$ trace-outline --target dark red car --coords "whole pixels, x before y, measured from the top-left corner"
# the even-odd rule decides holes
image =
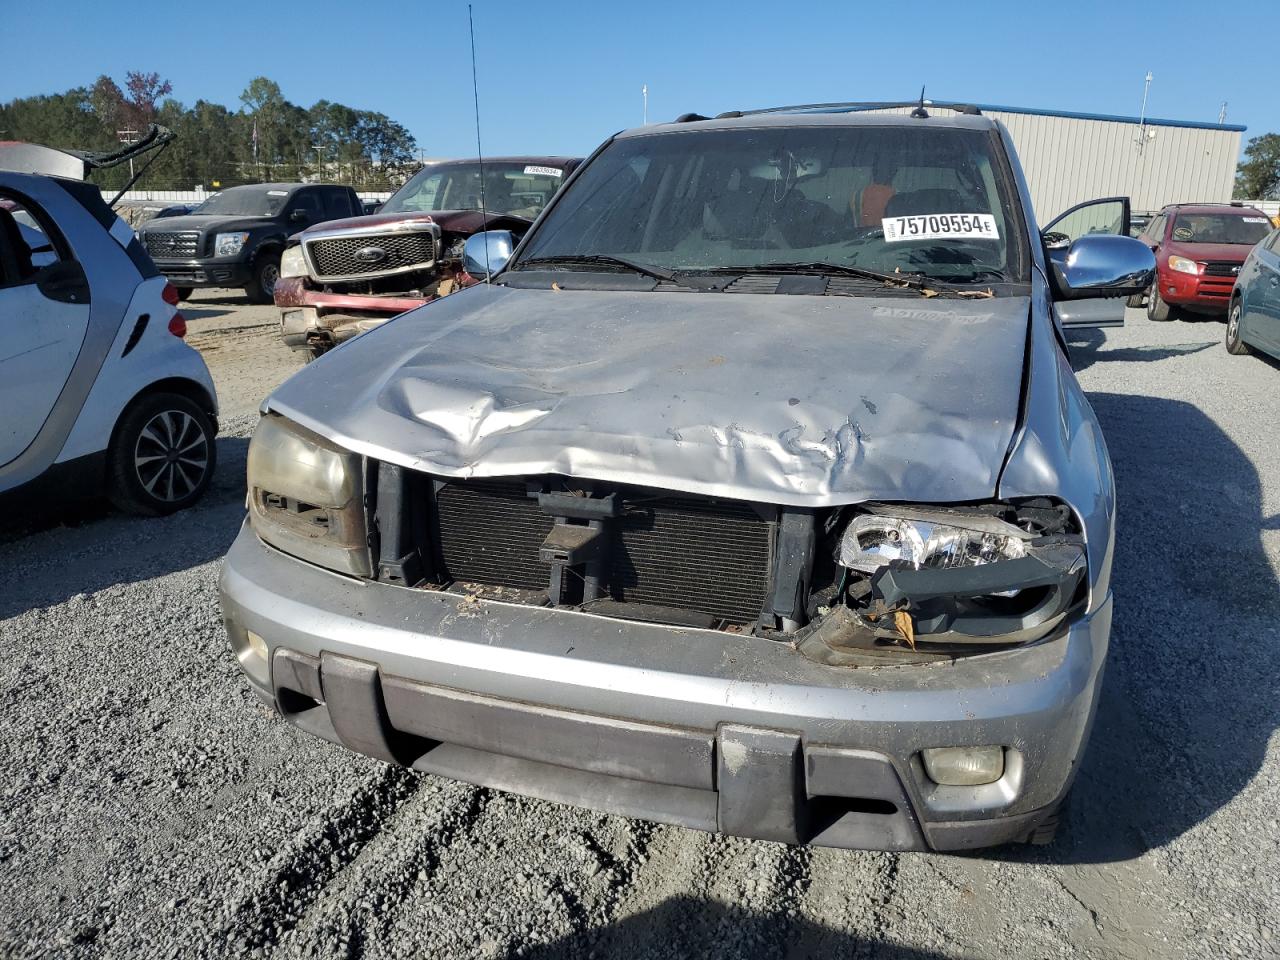
[[[1164,207],[1139,236],[1156,254],[1157,277],[1146,296],[1148,318],[1159,321],[1170,320],[1174,309],[1225,316],[1235,281],[1252,247],[1270,232],[1271,222],[1262,210],[1234,203],[1230,204],[1175,204]],[[1142,297],[1129,300],[1130,306],[1141,306]]]
[[[580,160],[561,157],[505,157],[430,163],[404,184],[375,214],[328,222],[293,236],[281,260],[280,280],[274,286],[274,301],[281,309],[281,329],[285,344],[312,357],[397,315],[476,282],[462,268],[462,248],[468,236],[489,229],[510,230],[517,239],[523,235]]]

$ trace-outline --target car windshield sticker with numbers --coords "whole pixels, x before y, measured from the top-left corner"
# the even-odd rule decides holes
[[[999,236],[995,217],[990,214],[960,214],[953,213],[886,217],[881,220],[885,242],[944,239],[948,238],[998,240]]]

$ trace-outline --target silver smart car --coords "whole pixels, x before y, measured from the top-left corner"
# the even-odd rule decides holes
[[[489,281],[404,315],[312,364],[268,397],[248,454],[249,518],[225,563],[220,590],[231,645],[252,687],[290,723],[359,752],[453,778],[618,813],[751,837],[845,847],[945,850],[1051,837],[1090,731],[1108,645],[1115,504],[1111,466],[1098,423],[1068,363],[1061,332],[1068,301],[1126,297],[1151,283],[1152,254],[1129,236],[1127,199],[1084,205],[1042,236],[1007,131],[972,108],[906,116],[833,108],[686,118],[613,136],[572,177],[513,252],[508,234],[485,232],[467,242],[468,272]]]

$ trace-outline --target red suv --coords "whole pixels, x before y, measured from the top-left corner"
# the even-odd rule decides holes
[[[1164,207],[1139,236],[1156,254],[1157,277],[1146,296],[1148,318],[1158,321],[1170,320],[1173,307],[1206,314],[1226,314],[1234,284],[1242,265],[1253,246],[1271,231],[1270,219],[1259,209],[1233,204],[1175,204]],[[1129,306],[1141,306],[1142,297],[1129,299]]]

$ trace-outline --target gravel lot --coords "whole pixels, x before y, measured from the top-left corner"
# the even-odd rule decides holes
[[[1131,310],[1126,329],[1092,335],[1073,355],[1108,435],[1122,500],[1114,586],[1117,600],[1109,676],[1067,834],[1051,849],[1010,848],[968,856],[897,855],[787,848],[595,814],[389,768],[313,739],[277,720],[253,700],[227,652],[215,594],[219,563],[242,518],[244,448],[261,398],[300,365],[277,341],[275,310],[202,293],[188,310],[192,342],[206,354],[222,397],[219,479],[200,507],[165,520],[134,520],[102,509],[35,521],[0,538],[0,956],[734,957],[1280,957],[1280,671],[1269,658],[1280,646],[1280,364],[1226,355],[1217,321],[1153,323]]]

